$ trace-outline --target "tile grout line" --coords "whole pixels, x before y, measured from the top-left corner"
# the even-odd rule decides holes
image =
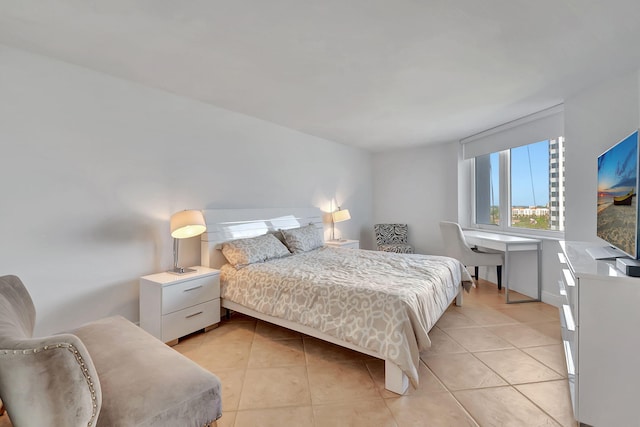
[[[448,334],[446,330],[439,327],[439,329],[455,342],[462,347],[477,360],[504,381],[506,385],[499,386],[481,387],[457,390],[456,392],[468,390],[477,390],[504,387],[510,387],[550,418],[560,426],[563,425],[558,420],[524,394],[513,384],[477,357],[475,353],[498,351],[502,349],[486,350],[475,352],[470,351],[467,347]],[[518,385],[543,383],[553,381],[562,381],[567,379],[563,375],[536,358],[522,350],[519,346],[517,346],[512,342],[496,334],[491,331],[487,330],[489,332],[513,346],[513,348],[526,355],[549,369],[553,372],[560,375],[561,378],[554,380],[540,381],[529,383],[518,384]],[[457,398],[454,391],[450,390],[438,376],[428,366],[422,359],[420,359],[434,375],[445,387],[445,388],[472,419],[479,425],[479,421],[472,417],[467,408]],[[505,325],[526,325],[526,323],[514,319],[514,323],[503,324]],[[487,324],[478,326],[486,329]],[[550,320],[537,323],[549,322],[550,323],[555,320]],[[533,346],[527,348],[539,347],[543,346]],[[475,326],[468,326],[465,328],[470,328]],[[449,328],[452,329],[463,329],[461,328]]]

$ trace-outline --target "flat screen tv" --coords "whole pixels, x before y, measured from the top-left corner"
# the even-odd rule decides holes
[[[637,202],[639,170],[639,134],[637,130],[610,148],[598,157],[597,236],[633,259],[639,259],[638,203]]]

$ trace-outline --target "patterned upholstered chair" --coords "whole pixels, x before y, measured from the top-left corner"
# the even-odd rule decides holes
[[[413,253],[413,247],[408,244],[408,224],[375,224],[374,229],[376,238],[377,248],[380,251],[400,253]]]

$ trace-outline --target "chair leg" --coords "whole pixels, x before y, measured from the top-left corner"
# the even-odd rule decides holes
[[[497,274],[498,290],[501,290],[502,288],[502,266],[498,265],[500,266],[497,266]]]
[[[477,281],[478,279],[479,271],[479,267],[477,266],[474,267],[475,276],[474,276]]]

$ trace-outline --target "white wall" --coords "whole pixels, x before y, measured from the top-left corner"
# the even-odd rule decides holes
[[[372,247],[372,162],[370,153],[309,136],[249,117],[67,64],[0,45],[0,142],[2,149],[0,234],[4,242],[0,248],[0,275],[15,274],[22,278],[33,297],[38,315],[36,332],[41,334],[63,330],[106,315],[120,314],[132,320],[138,321],[138,277],[170,268],[172,261],[169,216],[177,210],[206,208],[316,206],[329,211],[332,199],[351,212],[352,220],[337,225],[343,235],[363,239],[362,247]],[[181,265],[195,265],[200,261],[198,238],[181,242]]]
[[[566,166],[565,171],[566,207],[566,230],[565,235],[567,240],[591,241],[605,244],[596,235],[597,191],[597,157],[610,147],[631,133],[640,126],[640,96],[639,73],[635,71],[621,76],[616,76],[565,101]]]
[[[458,217],[458,177],[457,173],[458,151],[458,142],[450,143],[388,152],[376,153],[373,160],[374,180],[374,190],[373,217],[375,223],[407,223],[409,227],[409,241],[414,247],[417,253],[430,254],[442,254],[443,246],[438,223],[443,220],[456,221]]]

